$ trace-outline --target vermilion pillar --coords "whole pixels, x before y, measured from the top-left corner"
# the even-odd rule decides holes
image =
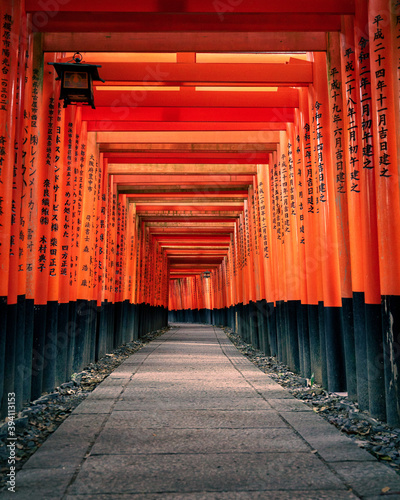
[[[347,131],[344,125],[344,118],[346,103],[342,98],[343,81],[341,61],[340,38],[340,33],[329,33],[328,38],[327,66],[330,113],[331,120],[330,124],[332,168],[334,176],[338,247],[338,251],[342,302],[342,326],[344,339],[347,389],[350,398],[357,399],[357,376],[354,337],[353,302],[350,248],[348,206],[349,186],[346,173],[348,169],[345,150],[347,142],[346,137]]]
[[[11,227],[13,198],[12,194],[14,165],[16,132],[16,113],[18,104],[16,99],[18,79],[17,68],[19,53],[19,28],[20,18],[19,3],[8,0],[2,3],[0,11],[2,20],[0,30],[2,55],[1,66],[2,76],[0,84],[0,284],[0,326],[1,330],[0,343],[0,362],[2,366],[0,370],[0,397],[4,393],[13,391],[15,372],[15,333],[16,313],[8,315],[7,298],[9,285],[10,253],[12,231]],[[16,311],[16,297],[13,293],[14,297],[9,299]],[[10,361],[5,363],[5,358]]]
[[[316,144],[317,152],[316,156],[318,177],[318,184],[320,235],[318,253],[322,277],[326,350],[328,387],[332,390],[339,390],[345,388],[343,342],[341,324],[341,296],[337,233],[336,228],[335,191],[334,178],[332,166],[329,106],[327,87],[326,58],[325,53],[315,53],[314,58],[314,81],[315,93],[314,116],[316,131]]]
[[[380,281],[382,308],[387,421],[393,425],[400,425],[400,386],[398,378],[400,367],[400,359],[398,355],[398,338],[400,330],[400,227],[395,221],[400,220],[399,164],[398,149],[399,136],[397,127],[398,106],[398,77],[397,68],[393,65],[395,41],[394,34],[391,28],[391,2],[386,0],[374,0],[369,3],[368,17],[370,45],[372,116],[375,174],[377,201],[377,211]]]

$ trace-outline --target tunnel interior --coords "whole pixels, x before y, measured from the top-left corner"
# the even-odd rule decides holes
[[[400,302],[399,77],[400,6],[395,0],[234,1],[184,0],[178,2],[98,1],[90,7],[76,0],[4,0],[1,5],[1,43],[2,48],[0,162],[0,392],[3,416],[10,391],[16,394],[18,408],[70,379],[72,374],[124,343],[174,322],[206,323],[230,327],[256,348],[277,358],[305,377],[312,377],[330,391],[345,391],[373,416],[400,426],[399,343]],[[94,108],[80,104],[64,106],[53,63],[68,62],[78,50],[87,64],[96,64],[102,81],[93,82]]]

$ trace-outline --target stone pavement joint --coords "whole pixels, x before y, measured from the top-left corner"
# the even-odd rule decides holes
[[[283,500],[295,499],[322,500],[400,498],[400,477],[340,432],[255,366],[236,349],[220,328],[196,324],[174,324],[173,329],[150,343],[126,360],[88,396],[32,456],[16,476],[17,493],[3,492],[1,497],[20,500],[35,498],[73,500],[107,499],[244,500],[262,499]],[[389,488],[386,494],[381,493],[383,488]]]

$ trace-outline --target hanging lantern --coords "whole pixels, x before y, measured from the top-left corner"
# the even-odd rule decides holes
[[[210,278],[211,274],[210,275],[210,271],[204,271],[203,276],[203,277],[207,279]]]
[[[98,68],[102,65],[97,65],[82,63],[82,55],[77,51],[73,57],[73,62],[59,63],[49,62],[48,64],[54,66],[58,76],[55,80],[61,80],[61,84],[60,99],[64,100],[64,108],[73,103],[79,103],[91,105],[92,108],[95,109],[93,93],[93,81],[99,81],[106,82],[98,75]]]

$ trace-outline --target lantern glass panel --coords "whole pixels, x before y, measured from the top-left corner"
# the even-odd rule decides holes
[[[84,72],[69,71],[65,71],[64,76],[64,85],[63,83],[64,88],[73,89],[89,89],[89,78],[88,73]]]

